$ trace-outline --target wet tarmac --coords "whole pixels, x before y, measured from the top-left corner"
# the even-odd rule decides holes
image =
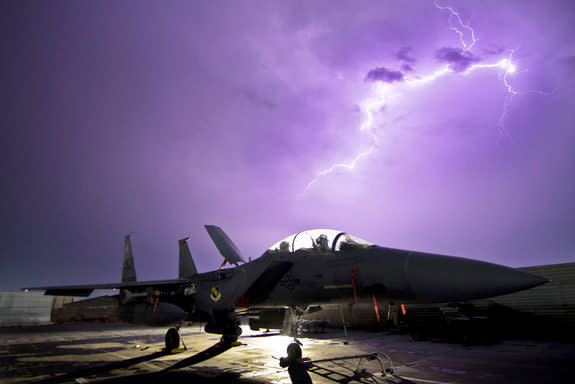
[[[182,327],[181,334],[188,351],[168,355],[162,351],[165,329],[142,327],[120,324],[87,324],[79,325],[0,328],[0,383],[204,383],[291,383],[288,371],[279,366],[277,358],[286,355],[286,347],[293,339],[286,336],[256,333],[244,327],[244,334],[240,339],[245,345],[231,347],[218,345],[219,336],[204,333],[199,326]],[[327,334],[307,335],[300,339],[303,344],[303,355],[314,361],[376,352],[388,354],[395,367],[395,374],[383,377],[377,360],[366,361],[367,371],[356,373],[358,359],[326,361],[311,366],[310,375],[314,383],[380,382],[385,383],[555,383],[568,382],[575,357],[575,343],[516,340],[503,340],[491,345],[468,346],[426,341],[415,342],[409,336],[383,332],[351,331],[348,346],[343,343],[343,331],[330,329]]]

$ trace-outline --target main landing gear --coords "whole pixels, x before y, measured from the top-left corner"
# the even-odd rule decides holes
[[[221,336],[220,343],[230,345],[234,345],[236,342],[237,344],[238,336],[234,335],[225,335],[225,334]]]
[[[175,328],[170,328],[167,332],[165,336],[165,350],[169,352],[179,348],[180,342],[180,337],[179,330],[181,326],[181,322],[178,322]],[[184,347],[184,350],[187,350],[185,343],[181,340]]]
[[[242,333],[242,329],[238,326],[234,326],[236,327],[226,329],[222,334],[222,336],[220,340],[220,344],[225,345],[231,346],[235,346],[242,345],[242,343],[238,342],[238,338]]]

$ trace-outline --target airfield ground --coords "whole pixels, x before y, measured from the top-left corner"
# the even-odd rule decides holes
[[[241,339],[246,345],[234,347],[222,354],[190,366],[173,370],[165,370],[216,344],[219,339],[216,335],[206,334],[197,326],[183,327],[181,333],[188,348],[186,352],[168,355],[161,354],[165,329],[133,326],[122,324],[87,324],[54,326],[0,328],[0,384],[23,383],[214,383],[291,383],[287,370],[280,367],[275,357],[285,356],[286,347],[292,339],[286,336],[263,336],[244,327],[244,334]],[[349,345],[343,345],[342,330],[331,330],[326,334],[308,335],[302,338],[304,355],[314,360],[374,352],[384,352],[391,356],[397,374],[383,378],[379,376],[363,378],[364,382],[409,383],[558,383],[569,381],[575,359],[575,343],[516,340],[503,340],[491,345],[467,346],[426,341],[415,342],[407,335],[361,331],[351,331]],[[358,360],[316,364],[322,369],[310,374],[314,383],[349,382],[354,376],[353,370]],[[378,372],[377,365],[371,362],[367,371]]]

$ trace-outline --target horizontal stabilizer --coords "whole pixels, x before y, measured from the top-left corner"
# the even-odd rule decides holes
[[[218,249],[221,255],[231,264],[236,265],[241,262],[245,262],[236,246],[220,227],[211,225],[204,225],[208,233]]]
[[[179,278],[183,278],[183,277],[195,275],[198,273],[188,245],[187,240],[189,240],[189,236],[185,238],[178,241],[179,249]]]

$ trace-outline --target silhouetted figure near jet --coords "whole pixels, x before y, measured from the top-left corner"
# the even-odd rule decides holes
[[[308,369],[302,357],[302,351],[299,345],[295,342],[290,344],[287,348],[287,352],[288,356],[280,358],[280,367],[288,367],[288,371],[290,375],[290,378],[293,384],[312,384],[311,378],[307,370]]]

